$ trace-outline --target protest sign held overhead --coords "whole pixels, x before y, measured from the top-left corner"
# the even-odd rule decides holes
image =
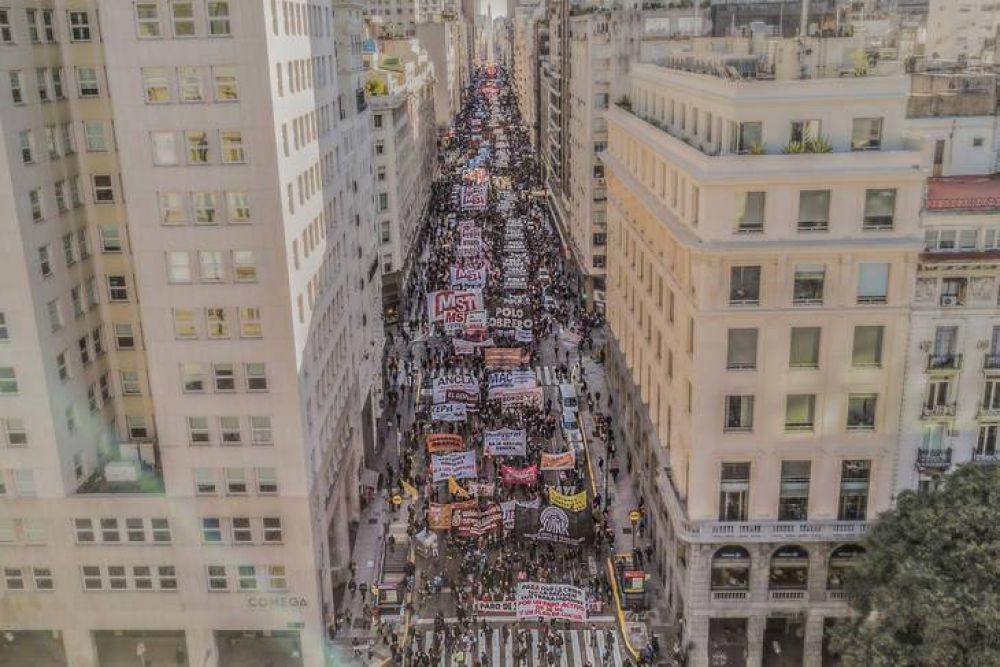
[[[458,479],[477,478],[476,454],[475,450],[466,452],[432,455],[431,460],[432,479],[435,483],[446,481],[451,477]]]
[[[501,429],[494,431],[485,431],[484,436],[484,453],[496,456],[522,456],[526,454],[527,437],[525,429]]]

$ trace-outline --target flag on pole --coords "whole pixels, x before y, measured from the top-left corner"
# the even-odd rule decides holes
[[[454,476],[448,477],[448,489],[450,494],[453,494],[463,498],[469,498],[470,494],[459,484]]]

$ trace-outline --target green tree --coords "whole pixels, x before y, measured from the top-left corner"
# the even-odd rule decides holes
[[[852,595],[856,616],[833,630],[832,645],[847,666],[884,667],[918,666],[953,667],[1000,665],[1000,468],[973,464],[962,466],[944,479],[941,488],[921,493],[905,492],[899,495],[896,508],[881,515],[865,539],[866,553],[846,578],[847,589]]]

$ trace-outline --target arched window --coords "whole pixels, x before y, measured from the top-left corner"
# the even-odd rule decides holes
[[[830,556],[828,569],[827,584],[827,590],[843,590],[844,575],[852,568],[857,565],[858,560],[865,554],[865,550],[862,546],[855,544],[844,544],[833,551]]]
[[[769,580],[769,587],[773,590],[804,590],[808,587],[809,555],[805,549],[797,545],[785,545],[775,551],[771,558]]]
[[[750,556],[748,551],[742,547],[734,545],[722,547],[715,552],[712,559],[711,582],[712,591],[723,590],[748,590],[750,575]]]

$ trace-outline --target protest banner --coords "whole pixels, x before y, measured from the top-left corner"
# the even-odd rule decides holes
[[[461,189],[461,207],[465,210],[469,210],[480,211],[486,208],[488,200],[488,185],[476,185],[472,186],[466,186]],[[479,159],[485,159],[482,153],[480,153]]]
[[[529,389],[537,386],[537,377],[534,370],[507,370],[493,371],[488,374],[488,384],[492,395],[492,390],[499,389]]]
[[[583,623],[587,618],[586,599],[585,591],[581,588],[563,584],[551,584],[535,582],[519,582],[516,591],[516,614],[518,618],[537,618],[558,619]]]
[[[431,463],[432,479],[435,483],[446,481],[450,477],[457,479],[477,478],[476,451],[467,451],[454,453],[431,455]]]
[[[479,392],[479,381],[474,375],[468,374],[458,374],[454,375],[445,375],[434,378],[432,384],[433,404],[448,402],[448,393],[457,391],[463,394],[475,394],[478,398]]]
[[[509,485],[531,485],[536,481],[538,473],[538,468],[535,464],[524,468],[516,468],[509,466],[501,466],[501,477],[504,484]]]
[[[493,495],[495,491],[495,484],[491,482],[481,482],[473,481],[466,484],[468,492],[474,496],[479,497],[488,497]]]
[[[462,436],[456,434],[440,433],[431,433],[426,436],[426,445],[428,453],[446,453],[464,450],[464,441]]]
[[[454,477],[449,477],[447,481],[448,483],[448,491],[450,495],[465,498],[470,498],[471,494],[460,485]]]
[[[467,404],[455,402],[453,403],[444,403],[436,404],[431,406],[431,417],[432,421],[460,422],[467,420]]]
[[[578,512],[587,508],[587,495],[585,490],[575,494],[564,494],[560,492],[554,487],[549,486],[548,491],[550,504],[565,510],[573,512]]]
[[[428,527],[433,530],[446,530],[451,528],[452,522],[452,514],[455,509],[459,509],[475,507],[478,505],[478,501],[474,499],[452,503],[430,503],[427,512],[427,517]]]
[[[484,436],[484,453],[497,456],[526,456],[526,446],[527,438],[525,429],[516,430],[512,429],[502,429],[494,431],[485,431]]]
[[[452,515],[452,526],[460,536],[481,536],[500,529],[503,525],[502,512],[499,504],[492,504],[482,509],[474,508],[455,510]]]
[[[554,454],[548,453],[542,453],[541,460],[541,470],[546,471],[569,470],[574,468],[575,462],[575,456],[573,450],[563,452]]]
[[[493,339],[489,338],[482,340],[469,340],[463,337],[461,338],[456,338],[452,341],[455,354],[460,355],[472,355],[477,348],[493,346],[495,343]]]
[[[533,326],[533,313],[531,308],[522,306],[502,306],[497,307],[489,319],[489,326],[500,329],[531,329]]]
[[[450,282],[453,289],[481,289],[486,286],[487,276],[487,270],[484,266],[476,267],[460,267],[452,266],[450,269]]]
[[[529,328],[530,329],[517,329],[515,333],[515,341],[520,342],[529,343],[534,341],[534,335],[533,330]]]
[[[501,406],[505,409],[516,407],[528,407],[541,408],[544,403],[544,395],[542,387],[535,387],[530,389],[512,390],[505,390],[500,393]]]
[[[516,600],[501,600],[497,601],[477,600],[473,602],[473,610],[476,615],[481,616],[511,616],[516,614]]]
[[[523,348],[508,348],[493,347],[484,349],[484,357],[485,365],[490,368],[513,368],[528,363],[530,356],[527,349]]]
[[[432,322],[456,322],[465,323],[467,313],[483,309],[483,296],[480,290],[442,290],[432,292],[427,295],[428,319]]]
[[[456,257],[469,258],[479,257],[483,251],[483,245],[480,239],[463,238],[455,248],[455,253]]]
[[[541,509],[537,516],[537,523],[533,531],[522,533],[525,538],[547,541],[569,545],[581,544],[589,526],[587,522],[590,516],[588,512],[570,512],[554,505],[550,505]]]

